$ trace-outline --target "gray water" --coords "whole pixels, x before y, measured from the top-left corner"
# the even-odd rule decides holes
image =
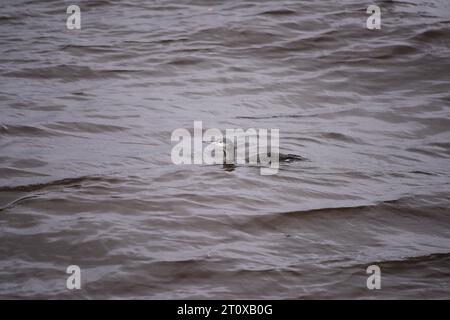
[[[450,51],[450,2],[446,0],[373,1],[382,9],[381,30],[366,30],[367,3],[355,0],[329,1],[208,1],[204,0],[178,1],[8,1],[2,1],[0,16],[0,298],[201,298],[268,299],[369,298],[384,299],[407,298],[450,298]],[[203,121],[204,128],[279,128],[281,151],[301,155],[309,160],[284,164],[277,175],[264,176],[253,166],[239,166],[230,171],[216,165],[174,165],[171,160],[171,132],[177,128],[192,129],[194,120]],[[81,6],[81,30],[66,29],[66,8],[70,3]],[[69,291],[66,287],[68,265],[80,265],[82,290]],[[368,290],[366,268],[374,264],[381,268],[381,290]]]

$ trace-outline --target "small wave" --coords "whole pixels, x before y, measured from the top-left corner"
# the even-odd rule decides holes
[[[80,132],[87,133],[95,133],[114,132],[127,130],[127,128],[125,127],[113,125],[108,125],[96,123],[84,122],[57,122],[57,123],[46,125],[47,128],[60,131]]]
[[[20,24],[21,22],[21,18],[17,16],[5,15],[0,15],[0,25],[4,24],[5,25],[16,24]]]
[[[120,78],[126,74],[132,72],[136,72],[133,70],[108,69],[96,70],[86,66],[66,65],[59,65],[59,66],[32,68],[25,68],[18,71],[12,71],[3,73],[3,76],[9,77],[39,79],[59,79],[67,81],[73,81],[91,79]]]
[[[441,28],[443,29],[437,29],[427,30],[420,33],[419,33],[410,39],[416,41],[420,42],[429,43],[439,41],[444,41],[448,43],[449,41],[449,30],[447,29]]]
[[[450,252],[442,252],[440,253],[433,253],[424,255],[412,256],[407,256],[394,259],[388,259],[373,261],[363,264],[353,264],[348,268],[353,268],[357,267],[359,269],[365,269],[366,266],[371,265],[378,265],[386,270],[387,269],[402,269],[410,267],[412,265],[423,263],[433,262],[440,261],[445,261],[450,260]]]
[[[171,65],[180,66],[191,65],[195,65],[200,63],[204,61],[203,60],[194,58],[181,58],[179,59],[175,59],[171,61],[170,60],[167,64]]]
[[[21,170],[13,168],[9,168],[5,167],[4,168],[0,168],[0,175],[3,179],[7,178],[18,177],[34,177],[38,176],[42,177],[46,177],[47,175],[36,172],[29,171],[25,170]],[[0,190],[1,192],[1,188],[0,186]]]
[[[48,137],[53,136],[57,136],[58,134],[45,129],[34,126],[22,125],[1,125],[0,128],[0,136],[2,135],[19,136],[33,136],[31,137],[41,136],[39,137],[46,136]]]
[[[399,45],[401,44],[397,45],[392,45],[380,47],[375,50],[371,54],[371,58],[383,60],[384,59],[390,59],[395,58],[400,56],[403,58],[404,55],[411,55],[420,52],[420,48],[410,45],[405,44]]]
[[[13,201],[1,207],[0,208],[0,212],[3,211],[10,209],[14,207],[20,203],[24,201],[29,199],[33,199],[38,197],[38,195],[28,195],[30,196],[26,196],[16,199]]]
[[[274,10],[270,10],[259,13],[259,15],[273,15],[277,16],[284,15],[293,15],[298,13],[294,10],[288,9],[276,9]]]
[[[84,177],[67,178],[41,183],[25,185],[13,186],[0,186],[0,192],[32,192],[37,191],[48,188],[62,186],[62,187],[77,186],[85,182],[101,182],[114,183],[118,183],[122,180],[115,178],[109,178],[101,176],[82,176]]]
[[[333,132],[326,132],[328,133],[324,133],[320,134],[320,136],[327,140],[335,140],[343,142],[354,143],[361,143],[363,142],[359,139],[348,136],[341,133]]]

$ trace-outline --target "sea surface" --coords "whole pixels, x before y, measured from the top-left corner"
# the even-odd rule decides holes
[[[107,0],[47,1],[2,0],[0,14],[0,298],[13,299],[229,299],[450,299],[450,0],[364,1],[351,0],[229,1],[186,0],[182,1]],[[178,128],[192,129],[195,121],[202,121],[204,128],[280,129],[281,152],[299,154],[308,160],[281,164],[278,174],[264,176],[256,166],[240,165],[229,171],[218,165],[175,165],[171,160],[171,133]],[[81,30],[66,29],[66,8],[73,3],[81,7]],[[81,290],[66,289],[66,268],[72,264],[81,267]],[[381,30],[367,30],[367,5],[375,4],[381,7]],[[368,290],[366,268],[376,264],[381,270],[381,290]]]

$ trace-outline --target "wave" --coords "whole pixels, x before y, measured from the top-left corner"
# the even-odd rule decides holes
[[[113,184],[122,182],[122,180],[115,178],[108,177],[102,176],[83,176],[81,177],[67,178],[41,183],[32,184],[15,186],[0,186],[0,192],[32,192],[37,191],[48,188],[61,186],[64,187],[73,187],[78,186],[86,182],[105,182]]]
[[[16,71],[3,72],[2,76],[8,77],[38,79],[59,79],[67,81],[74,81],[90,79],[108,79],[121,78],[131,73],[137,72],[136,70],[122,69],[94,69],[86,66],[70,65],[57,65],[59,66],[26,68]]]
[[[297,14],[297,11],[289,9],[276,9],[272,10],[264,11],[258,14],[261,15],[272,15],[276,16],[287,15],[293,15]]]

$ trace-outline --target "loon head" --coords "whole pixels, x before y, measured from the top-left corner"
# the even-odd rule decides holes
[[[226,149],[226,144],[223,139],[216,139],[213,143],[213,145],[224,150]]]
[[[213,142],[214,146],[220,150],[223,150],[223,162],[224,164],[233,165],[235,161],[234,157],[235,151],[234,144],[231,140],[227,139],[223,139],[219,138],[221,139],[217,139]]]

